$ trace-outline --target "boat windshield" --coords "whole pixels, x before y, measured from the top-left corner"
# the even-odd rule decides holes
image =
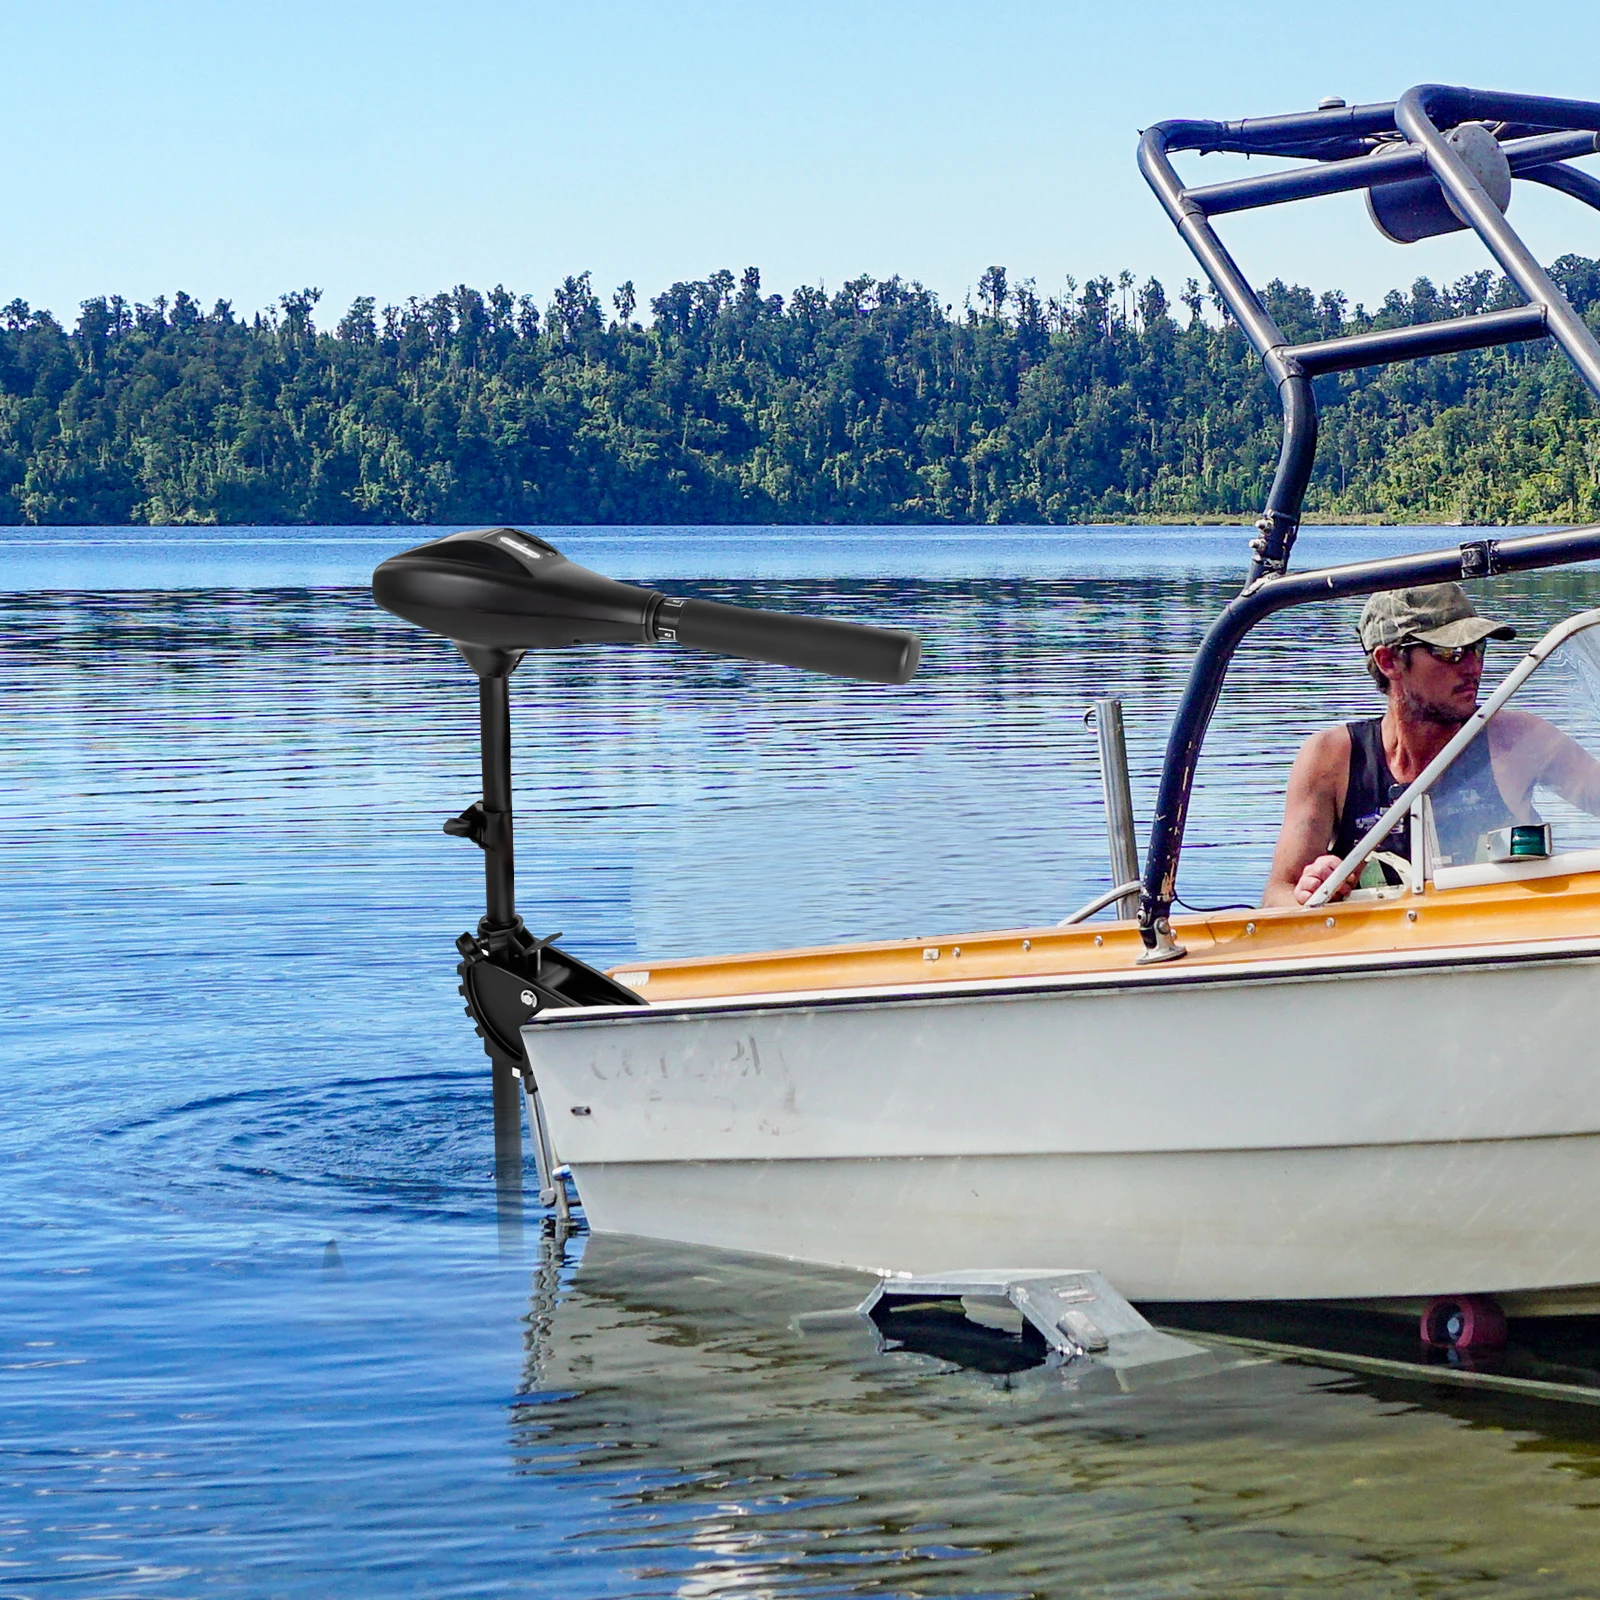
[[[1390,806],[1308,903],[1320,906],[1352,879],[1363,898],[1422,886],[1430,878],[1440,888],[1518,873],[1552,857],[1595,851],[1595,867],[1600,870],[1600,609],[1579,613],[1552,629],[1522,657],[1423,773],[1407,787],[1396,786]]]
[[[1600,613],[1588,626],[1565,637],[1553,650],[1542,669],[1530,675],[1489,722],[1476,744],[1488,743],[1498,788],[1515,802],[1520,783],[1532,784],[1524,804],[1532,814],[1520,820],[1548,822],[1556,852],[1600,848],[1600,669]],[[1434,799],[1435,815],[1443,815],[1452,786],[1447,772]],[[1472,853],[1450,864],[1485,859],[1482,841],[1474,839]],[[1469,768],[1471,747],[1452,766],[1451,773]]]

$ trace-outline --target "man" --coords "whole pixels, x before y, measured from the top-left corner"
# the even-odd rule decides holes
[[[1358,628],[1369,671],[1388,703],[1382,717],[1327,728],[1304,742],[1290,773],[1284,818],[1262,902],[1266,906],[1304,904],[1344,857],[1476,710],[1486,642],[1515,638],[1515,629],[1480,616],[1458,584],[1447,583],[1378,593],[1366,602]],[[1506,707],[1460,755],[1431,789],[1440,856],[1458,863],[1472,861],[1482,833],[1518,822],[1539,821],[1532,803],[1534,787],[1544,784],[1581,809],[1600,813],[1600,766],[1576,743],[1536,715]],[[1403,819],[1378,848],[1409,857],[1409,822]]]

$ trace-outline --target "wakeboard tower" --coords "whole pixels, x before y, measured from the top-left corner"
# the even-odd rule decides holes
[[[1593,395],[1600,396],[1600,343],[1506,219],[1514,178],[1544,184],[1600,210],[1600,180],[1567,163],[1600,150],[1600,103],[1421,84],[1391,103],[1351,107],[1331,98],[1315,111],[1229,122],[1171,120],[1146,129],[1137,152],[1141,171],[1275,384],[1284,416],[1280,456],[1254,537],[1243,591],[1212,624],[1197,654],[1167,745],[1142,886],[1138,928],[1149,961],[1181,957],[1170,919],[1189,800],[1200,749],[1232,656],[1250,629],[1274,612],[1309,601],[1546,567],[1600,556],[1600,534],[1591,529],[1539,538],[1473,541],[1452,550],[1287,576],[1318,443],[1315,380],[1325,375],[1548,337],[1557,342]],[[1343,192],[1365,192],[1369,216],[1384,235],[1402,244],[1471,227],[1524,301],[1522,306],[1294,345],[1286,338],[1214,229],[1218,216]],[[1204,186],[1185,185],[1170,158],[1181,151],[1275,157],[1297,163],[1286,169]]]

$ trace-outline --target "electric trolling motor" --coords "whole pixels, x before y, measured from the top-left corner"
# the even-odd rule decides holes
[[[454,641],[479,681],[483,797],[444,824],[444,832],[476,842],[485,854],[486,910],[476,932],[458,937],[460,991],[495,1070],[497,1151],[502,1143],[502,1085],[510,1096],[509,1126],[517,1126],[515,1078],[525,1081],[532,1116],[540,1112],[521,1042],[521,1028],[545,1010],[578,1006],[646,1004],[641,997],[556,945],[560,933],[535,938],[515,910],[509,703],[509,678],[527,651],[602,643],[669,643],[871,682],[903,685],[917,669],[921,649],[916,635],[828,619],[781,614],[694,599],[679,599],[610,579],[571,562],[545,540],[523,530],[501,527],[454,534],[385,560],[374,572],[372,592],[380,607]],[[542,1192],[551,1192],[547,1142],[536,1126]]]

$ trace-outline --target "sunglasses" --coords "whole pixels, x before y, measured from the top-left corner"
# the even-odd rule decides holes
[[[1435,660],[1446,665],[1457,665],[1470,656],[1481,660],[1485,652],[1487,641],[1479,641],[1473,644],[1457,647],[1439,647],[1419,642],[1413,647],[1423,649]]]

